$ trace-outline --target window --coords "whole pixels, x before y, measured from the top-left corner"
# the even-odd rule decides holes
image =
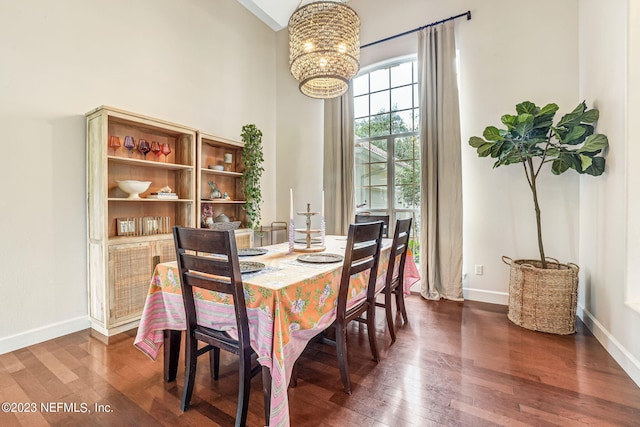
[[[419,111],[417,69],[417,59],[411,58],[381,66],[371,70],[363,72],[353,80],[354,91],[355,145],[355,175],[356,213],[389,214],[391,223],[395,223],[395,219],[413,217],[412,235],[419,236],[420,218],[420,157],[419,134]],[[412,250],[418,262],[417,240],[413,238]]]

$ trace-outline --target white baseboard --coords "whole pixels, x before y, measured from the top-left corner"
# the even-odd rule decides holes
[[[619,343],[588,310],[585,310],[583,306],[578,305],[576,312],[577,315],[583,322],[605,349],[623,369],[636,384],[640,387],[640,361],[627,351],[626,348]]]
[[[42,327],[33,329],[6,337],[0,338],[0,354],[6,353],[55,338],[85,329],[89,328],[90,324],[88,315],[78,317]]]
[[[503,305],[508,305],[508,293],[469,288],[463,288],[463,295],[465,299],[470,300],[489,303]]]

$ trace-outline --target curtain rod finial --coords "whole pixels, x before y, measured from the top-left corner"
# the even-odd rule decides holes
[[[467,20],[471,20],[471,11],[467,11]]]

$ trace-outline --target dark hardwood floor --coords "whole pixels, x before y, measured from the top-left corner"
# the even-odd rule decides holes
[[[343,392],[334,348],[313,342],[300,360],[297,387],[289,389],[292,426],[524,426],[571,426],[640,425],[640,389],[622,370],[580,322],[576,335],[557,336],[527,331],[507,321],[506,307],[474,302],[425,301],[415,294],[406,299],[410,323],[397,329],[397,341],[392,346],[384,327],[384,318],[381,309],[377,317],[381,363],[372,362],[364,325],[353,324],[349,342],[350,362],[354,390],[350,397]],[[162,379],[162,360],[151,361],[133,346],[134,332],[122,334],[108,347],[83,331],[0,356],[0,402],[13,402],[16,412],[0,412],[0,426],[204,426],[233,425],[237,394],[236,358],[223,352],[220,380],[211,384],[207,357],[201,359],[191,409],[183,414],[179,409],[185,368],[179,369],[177,382],[164,383]],[[252,380],[249,426],[264,425],[261,377]]]

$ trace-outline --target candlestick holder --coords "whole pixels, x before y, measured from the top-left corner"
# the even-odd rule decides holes
[[[291,218],[289,224],[288,231],[288,235],[289,251],[291,254],[294,250],[295,230],[295,226],[293,218]]]

